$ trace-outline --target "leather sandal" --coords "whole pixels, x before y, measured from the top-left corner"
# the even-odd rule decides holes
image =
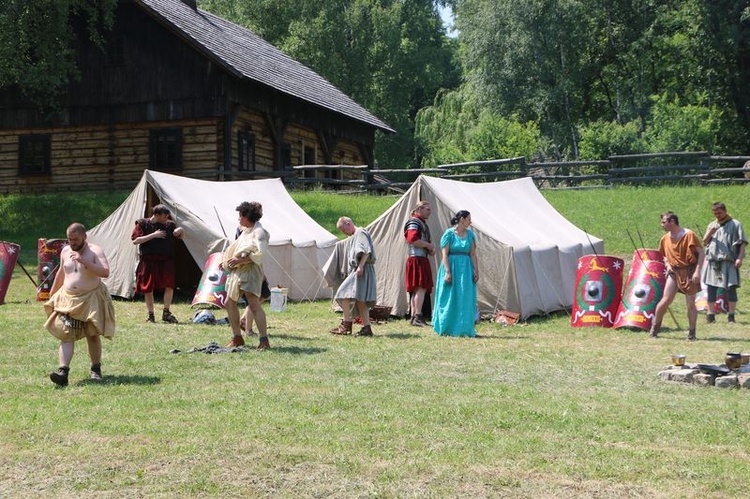
[[[259,338],[259,343],[257,347],[256,346],[256,350],[262,351],[263,350],[267,350],[271,348],[270,345],[269,340],[267,336]]]
[[[342,320],[340,324],[337,328],[331,330],[330,333],[337,335],[352,335],[352,321],[346,321]]]
[[[373,336],[373,333],[370,325],[366,325],[358,331],[357,336]]]
[[[245,345],[245,343],[243,338],[240,334],[240,336],[233,336],[232,340],[226,345],[226,348],[230,348],[237,347]]]

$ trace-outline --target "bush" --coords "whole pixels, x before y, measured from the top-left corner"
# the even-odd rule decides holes
[[[464,86],[458,90],[443,92],[436,97],[434,105],[420,110],[417,116],[415,134],[419,144],[423,167],[433,167],[440,164],[498,159],[520,156],[531,157],[542,151],[545,143],[542,137],[537,124],[533,122],[522,123],[514,116],[507,118],[480,106],[473,93]]]
[[[681,104],[677,98],[672,99],[665,94],[653,97],[654,104],[651,110],[643,135],[644,144],[648,152],[679,151],[715,151],[719,143],[718,138],[723,122],[726,121],[725,114],[721,109],[714,105]]]
[[[612,155],[631,154],[642,152],[642,143],[640,139],[637,125],[633,123],[620,124],[613,121],[597,121],[584,128],[580,134],[579,150],[580,160],[600,160],[605,159]],[[596,167],[592,166],[581,170],[591,170],[582,173],[600,173]]]

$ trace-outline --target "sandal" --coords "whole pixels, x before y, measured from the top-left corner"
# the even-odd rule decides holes
[[[358,331],[357,336],[373,336],[373,333],[370,325],[366,325]]]
[[[267,336],[259,338],[259,343],[256,349],[256,350],[261,351],[271,349],[270,344]]]
[[[346,321],[342,320],[340,324],[337,328],[331,330],[330,333],[337,335],[352,335],[352,321]]]

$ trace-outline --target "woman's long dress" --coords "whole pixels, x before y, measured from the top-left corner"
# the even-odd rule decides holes
[[[473,279],[474,269],[470,254],[472,244],[475,240],[475,234],[468,228],[463,238],[459,237],[453,227],[444,232],[440,242],[441,249],[448,246],[449,250],[448,260],[450,267],[452,280],[450,284],[445,282],[446,271],[442,261],[437,276],[435,302],[433,314],[433,328],[439,335],[460,336],[475,336],[476,292],[476,285]]]

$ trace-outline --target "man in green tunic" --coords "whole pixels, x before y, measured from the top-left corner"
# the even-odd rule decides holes
[[[735,314],[737,299],[737,289],[740,285],[740,268],[744,259],[747,242],[742,225],[727,212],[725,204],[721,202],[717,202],[712,205],[712,210],[715,220],[710,223],[703,238],[707,263],[704,268],[702,277],[707,289],[707,322],[711,323],[715,321],[715,305],[718,288],[723,288],[727,290],[728,312],[728,322],[735,323]]]

